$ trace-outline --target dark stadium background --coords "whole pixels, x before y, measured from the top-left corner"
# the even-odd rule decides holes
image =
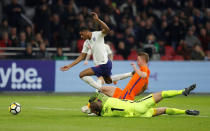
[[[152,60],[208,60],[210,56],[210,12],[208,0],[0,0],[0,35],[1,59],[9,59],[13,58],[18,59],[73,59],[81,50],[83,42],[79,37],[78,33],[81,26],[85,26],[92,30],[99,30],[99,26],[95,25],[92,21],[91,15],[88,13],[91,11],[98,13],[99,17],[109,26],[112,31],[106,38],[106,43],[109,44],[114,54],[114,60],[131,60],[135,59],[137,51],[144,51],[148,52]],[[63,48],[64,55],[68,58],[62,56],[62,53],[56,54],[56,48],[60,47]],[[38,51],[40,47],[42,51]]]
[[[60,130],[83,131],[92,131],[96,130],[107,131],[141,130],[146,131],[162,130],[197,131],[206,131],[210,129],[210,105],[210,90],[209,86],[210,82],[210,4],[209,0],[0,0],[0,131],[56,131]],[[87,104],[89,97],[94,93],[94,89],[82,81],[79,77],[79,72],[93,65],[92,59],[86,67],[82,62],[66,72],[61,72],[60,67],[70,63],[78,56],[82,49],[84,40],[80,40],[79,33],[80,27],[86,26],[92,31],[101,29],[98,24],[94,23],[90,14],[88,14],[92,11],[96,12],[101,20],[102,20],[110,27],[111,31],[105,38],[105,42],[110,46],[114,56],[112,73],[115,74],[128,72],[133,70],[130,63],[136,60],[137,53],[141,51],[147,52],[150,56],[149,66],[151,73],[150,77],[149,88],[145,94],[135,97],[138,99],[145,96],[146,93],[159,91],[163,90],[182,89],[194,83],[197,83],[197,87],[189,97],[180,96],[170,99],[165,100],[156,106],[159,107],[173,107],[183,109],[195,109],[201,111],[199,116],[193,116],[177,115],[173,116],[165,115],[153,118],[133,118],[111,117],[91,117],[81,112],[81,107]],[[12,102],[18,102],[21,106],[21,112],[17,115],[9,114],[8,107]],[[124,88],[129,79],[118,82],[116,86]]]

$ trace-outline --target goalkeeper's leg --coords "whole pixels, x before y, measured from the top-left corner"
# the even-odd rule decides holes
[[[154,116],[163,115],[161,114],[176,115],[182,114],[191,115],[199,115],[199,111],[195,110],[185,110],[173,108],[163,107],[159,107],[161,108],[154,108],[155,111],[153,115]]]
[[[196,84],[194,84],[190,86],[189,87],[182,90],[174,90],[164,91],[156,93],[153,93],[153,95],[155,102],[156,103],[160,102],[162,99],[167,98],[173,97],[178,95],[182,95],[187,96],[191,93],[190,92],[196,88]]]

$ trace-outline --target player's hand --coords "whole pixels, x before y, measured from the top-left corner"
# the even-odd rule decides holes
[[[68,66],[64,66],[59,69],[62,71],[66,71],[70,69],[70,67]]]
[[[85,60],[84,65],[87,65],[88,63],[88,61],[86,61]]]
[[[133,61],[131,64],[135,71],[136,68],[136,65]]]
[[[91,16],[92,15],[94,20],[98,20],[99,19],[97,14],[95,12],[91,12]]]

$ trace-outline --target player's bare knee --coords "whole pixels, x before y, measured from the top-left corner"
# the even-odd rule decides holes
[[[166,110],[167,107],[162,107],[158,108],[155,108],[155,114],[153,114],[153,116],[157,116],[160,115],[165,114]]]
[[[157,103],[162,100],[162,92],[156,92],[158,93],[153,93],[153,97],[156,103]]]
[[[166,112],[167,107],[161,107],[161,113],[163,114],[167,113]]]
[[[111,84],[113,82],[111,81],[106,81],[106,84]]]
[[[110,79],[105,79],[106,84],[111,84],[112,82],[112,80]]]
[[[111,97],[109,87],[102,87],[101,86],[100,91],[106,95]]]
[[[85,76],[83,72],[80,72],[79,77],[81,78]]]
[[[161,107],[161,109],[160,107],[161,111],[165,113],[165,112],[167,108],[168,107]]]
[[[106,93],[107,89],[107,88],[103,86],[100,88],[102,93]]]
[[[162,92],[156,92],[158,93],[153,93],[154,98],[155,97],[162,98]]]

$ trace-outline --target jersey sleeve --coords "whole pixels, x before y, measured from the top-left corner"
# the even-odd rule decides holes
[[[107,54],[112,54],[112,52],[109,45],[105,44],[106,48]]]
[[[105,37],[107,35],[101,32],[103,31],[97,31],[95,32],[98,37]]]
[[[141,71],[147,73],[147,69],[148,71],[147,67],[141,67]]]
[[[148,78],[149,74],[149,70],[147,66],[143,66],[142,68],[141,66],[141,71],[146,73]]]
[[[83,45],[82,53],[88,53],[89,48],[88,47],[87,41],[85,41]]]

